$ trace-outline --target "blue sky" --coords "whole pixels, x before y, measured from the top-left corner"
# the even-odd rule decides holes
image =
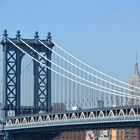
[[[0,0],[0,13],[1,17],[0,22],[0,38],[2,38],[3,30],[7,29],[10,37],[14,37],[17,30],[21,30],[22,38],[33,38],[35,31],[38,30],[42,39],[46,38],[47,32],[50,31],[52,32],[53,40],[62,46],[71,53],[96,68],[112,76],[120,79],[126,81],[130,78],[134,71],[135,58],[136,50],[138,54],[138,62],[140,66],[140,0],[89,0],[85,1],[79,0],[68,0],[70,1],[62,0],[10,0],[12,1],[4,0]]]

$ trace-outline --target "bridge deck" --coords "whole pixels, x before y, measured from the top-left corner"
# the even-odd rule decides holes
[[[37,128],[47,130],[57,130],[62,129],[62,130],[74,128],[72,129],[90,129],[107,128],[134,127],[139,127],[140,125],[140,106],[134,106],[132,109],[132,106],[127,107],[129,106],[121,108],[121,109],[117,107],[97,109],[83,110],[79,110],[63,112],[51,113],[47,113],[35,115],[31,115],[7,118],[5,128],[5,130],[9,131],[13,131],[18,130],[15,132],[20,131],[25,131],[25,129],[32,129],[32,131],[36,131]]]

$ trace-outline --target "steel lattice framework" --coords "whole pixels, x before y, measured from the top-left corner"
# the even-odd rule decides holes
[[[26,55],[10,43],[8,42],[6,38],[8,35],[6,30],[5,29],[4,36],[4,37],[1,43],[3,45],[4,65],[4,106],[5,110],[14,110],[16,114],[19,114],[20,108],[20,84],[21,78],[20,80],[21,70],[21,66],[22,58]],[[37,112],[41,109],[46,111],[48,112],[51,108],[51,71],[48,69],[41,66],[41,65],[34,61],[33,63],[34,81],[34,111]],[[24,41],[31,45],[34,49],[41,53],[45,56],[50,60],[51,60],[51,54],[52,52],[48,49],[47,49],[37,42],[38,38],[39,38],[38,33],[37,31],[35,34],[35,38],[33,39],[25,39]],[[51,67],[51,63],[41,58],[24,44],[20,41],[20,33],[18,30],[16,37],[17,38],[11,38],[12,41],[17,44],[29,54],[35,57],[40,61],[49,67]],[[48,35],[47,40],[41,40],[46,44],[52,49],[54,45],[51,41],[51,36],[49,32]]]

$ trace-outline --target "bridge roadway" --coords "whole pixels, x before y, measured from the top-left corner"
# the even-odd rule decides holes
[[[134,127],[140,127],[140,106],[123,106],[121,107],[101,108],[96,109],[84,110],[66,111],[64,112],[44,113],[36,115],[27,115],[8,118],[7,117],[5,128],[4,126],[5,130],[6,131],[14,133],[30,131],[32,132],[37,131],[61,131],[79,129],[94,129],[113,128]]]

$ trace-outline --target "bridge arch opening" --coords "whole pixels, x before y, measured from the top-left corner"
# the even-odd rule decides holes
[[[65,113],[62,118],[62,120],[67,120],[67,115]]]
[[[11,119],[7,121],[9,122],[5,123],[8,125],[12,125],[13,124]]]
[[[84,119],[85,118],[85,114],[82,112],[80,116],[81,119]]]
[[[71,117],[71,119],[76,119],[76,116],[74,112]]]
[[[51,119],[49,115],[48,116],[47,114],[46,121],[50,121]]]
[[[125,114],[123,110],[122,109],[120,110],[118,115],[120,116],[124,116]]]
[[[114,115],[114,113],[111,109],[108,115],[109,117],[113,117]]]
[[[93,112],[90,112],[89,117],[90,118],[94,118],[95,116]]]
[[[38,122],[42,122],[43,121],[41,116],[39,116],[38,121]]]
[[[20,123],[19,119],[16,119],[15,124],[19,124]]]
[[[21,94],[20,98],[21,102],[21,107],[29,107],[33,106],[33,97],[34,93],[33,95],[34,89],[34,84],[33,80],[34,82],[33,73],[33,60],[27,56],[25,56],[27,55],[23,56],[21,63],[21,92],[20,90]]]
[[[31,117],[30,122],[30,123],[34,123],[35,122],[34,117]]]
[[[135,115],[136,114],[134,110],[135,109],[131,109],[129,113],[129,115]]]
[[[60,120],[59,119],[58,115],[55,115],[54,120],[56,121]]]
[[[27,119],[25,118],[24,117],[22,123],[25,124],[27,123]]]
[[[104,117],[104,115],[103,111],[100,111],[98,118],[99,117]]]

